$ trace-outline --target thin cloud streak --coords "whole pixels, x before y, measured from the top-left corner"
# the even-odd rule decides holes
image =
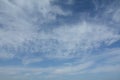
[[[116,46],[120,41],[120,27],[119,29],[120,21],[120,14],[119,16],[120,10],[119,1],[115,0],[115,2],[107,5],[103,0],[100,5],[96,0],[92,0],[95,9],[93,12],[89,13],[89,11],[82,12],[76,12],[71,9],[77,9],[76,1],[68,0],[62,5],[64,8],[61,7],[61,3],[57,4],[54,0],[31,0],[27,1],[23,0],[0,0],[0,75],[15,76],[37,76],[47,75],[52,77],[62,75],[75,75],[91,73],[97,73],[116,72],[120,72],[119,66],[120,68],[120,46]],[[73,19],[78,21],[71,23]],[[67,10],[65,10],[70,7],[73,7]],[[76,18],[76,16],[80,18]]]

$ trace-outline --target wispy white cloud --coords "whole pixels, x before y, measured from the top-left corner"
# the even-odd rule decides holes
[[[120,9],[116,10],[113,16],[113,20],[114,20],[119,23],[120,21]]]
[[[120,38],[119,32],[116,31],[118,30],[109,27],[105,25],[99,25],[86,22],[84,23],[82,23],[70,26],[71,25],[62,26],[58,28],[54,29],[50,32],[47,33],[43,32],[37,32],[30,28],[29,27],[24,29],[25,28],[16,28],[16,31],[12,30],[8,31],[5,31],[1,30],[1,46],[7,45],[9,47],[13,47],[15,46],[15,50],[19,50],[19,47],[22,51],[26,50],[29,52],[36,53],[34,52],[41,53],[46,53],[44,55],[49,58],[49,57],[52,58],[72,58],[76,56],[80,55],[83,53],[73,54],[76,53],[78,51],[85,52],[87,53],[88,51],[99,48],[99,47],[103,45],[100,45],[103,43],[108,46],[115,42],[119,40]],[[31,42],[35,45],[33,45],[29,42]],[[28,45],[24,45],[25,42]],[[15,29],[14,27],[13,29]],[[16,47],[17,45],[17,49]],[[31,45],[33,46],[30,46]]]
[[[39,58],[34,57],[36,58],[27,58],[23,59],[22,63],[26,65],[38,62],[41,62],[42,60],[39,56]]]
[[[0,59],[12,59],[15,55],[12,53],[4,52],[0,52]]]
[[[62,75],[67,74],[65,75],[72,74],[76,74],[78,72],[84,71],[85,69],[90,67],[91,65],[92,67],[93,62],[88,62],[88,63],[76,65],[77,66],[73,65],[75,66],[69,66],[55,67],[40,68],[36,68],[22,67],[0,67],[0,74],[12,75],[13,76],[23,75],[23,76],[27,74],[32,75],[41,75],[45,73],[49,74],[50,75],[56,75],[54,76]]]
[[[90,71],[92,73],[98,73],[103,72],[101,73],[108,72],[120,72],[120,68],[119,70],[120,65],[106,65],[108,66],[103,66],[97,67]]]
[[[50,31],[46,32],[42,30],[41,31],[42,24],[41,26],[42,23],[47,21],[51,21],[51,19],[56,18],[57,15],[69,15],[69,13],[68,12],[64,12],[59,6],[55,5],[51,5],[51,0],[40,1],[34,0],[35,1],[31,0],[26,2],[23,0],[19,1],[17,0],[8,1],[10,0],[3,1],[5,0],[1,0],[1,4],[3,3],[5,5],[1,5],[1,9],[0,12],[5,14],[1,15],[0,24],[4,27],[0,29],[0,46],[6,46],[10,48],[14,48],[14,50],[18,51],[20,47],[23,52],[25,49],[29,51],[30,52],[35,53],[35,52],[39,53],[43,52],[47,54],[44,55],[48,57],[58,58],[62,58],[74,57],[75,55],[70,56],[72,55],[70,54],[77,52],[78,50],[82,52],[83,51],[85,51],[86,52],[95,48],[99,48],[101,45],[103,43],[108,46],[113,43],[119,40],[120,38],[119,32],[114,28],[112,28],[105,24],[101,24],[91,23],[88,21],[77,23],[73,25],[65,24],[67,25],[62,25],[59,27],[54,28]],[[29,47],[28,43],[29,44],[33,45],[30,43],[34,43],[33,48]],[[35,19],[35,21],[33,20],[30,19]],[[28,46],[24,45],[27,44]],[[38,23],[33,23],[36,22]]]
[[[0,67],[0,74],[5,75],[3,74],[8,75],[12,76],[10,77],[19,76],[17,77],[21,76],[25,76],[23,77],[28,78],[30,76],[39,76],[37,75],[41,76],[42,74],[45,78],[44,73],[48,74],[49,79],[50,78],[53,78],[57,76],[64,75],[75,75],[80,74],[78,75],[84,74],[88,74],[101,73],[116,72],[120,72],[120,68],[119,70],[120,64],[116,63],[119,62],[120,54],[119,55],[120,49],[115,48],[113,49],[109,49],[105,51],[104,52],[97,55],[90,55],[89,58],[88,58],[82,62],[78,61],[80,60],[71,63],[70,61],[69,65],[63,65],[56,67],[58,66],[50,67],[44,67],[46,68],[38,67],[40,68],[36,67],[37,68],[27,66],[25,67],[17,67],[13,66],[9,67]],[[25,62],[28,64],[30,64],[35,61],[36,62],[36,58],[35,60],[33,59],[29,59]],[[113,65],[110,59],[113,59],[114,58],[114,63]],[[100,63],[97,63],[99,59],[100,61],[101,59],[103,60],[98,62]],[[116,58],[114,57],[118,56],[118,58]],[[108,62],[109,59],[111,63]],[[37,60],[38,62],[39,60],[39,59]]]
[[[26,2],[23,0],[20,1],[16,0],[10,0],[12,1],[8,0],[1,0],[1,7],[0,11],[2,14],[0,16],[1,16],[0,21],[1,26],[3,26],[3,27],[0,31],[0,38],[1,36],[0,44],[3,45],[9,44],[14,46],[15,45],[21,45],[21,44],[33,39],[36,34],[37,31],[40,25],[40,28],[42,23],[47,21],[47,22],[56,17],[56,15],[63,15],[67,13],[65,13],[57,6],[53,6],[49,3],[51,3],[51,0],[42,0],[44,1],[31,0]],[[37,24],[35,23],[33,22],[37,22]],[[55,15],[52,15],[53,14]],[[32,20],[33,19],[35,20]]]
[[[120,40],[120,33],[119,28],[116,28],[116,26],[107,24],[107,22],[105,23],[98,23],[94,21],[93,22],[91,18],[91,23],[89,20],[79,21],[77,23],[71,24],[62,24],[58,26],[54,25],[45,27],[44,24],[45,24],[56,21],[58,15],[63,16],[67,16],[73,14],[70,12],[65,11],[59,6],[55,5],[51,5],[52,0],[31,0],[27,1],[23,0],[0,0],[0,54],[0,59],[9,59],[18,58],[20,59],[22,64],[21,67],[16,67],[14,64],[13,67],[0,67],[0,74],[15,75],[24,75],[28,76],[35,75],[42,75],[45,73],[51,75],[62,75],[73,74],[88,73],[92,73],[120,71],[119,69],[120,65],[119,66],[120,60],[120,49],[118,48],[106,48],[102,51],[96,52],[94,52],[94,50],[102,48],[103,46],[108,47]],[[59,62],[57,65],[59,67],[53,66],[55,67],[37,68],[31,68],[30,69],[29,64],[33,64],[44,61],[44,59],[66,60],[73,59],[73,58],[77,59],[72,62],[63,62],[63,64],[59,66]],[[108,17],[112,18],[115,22],[119,23],[120,20],[119,15],[120,11],[117,6],[117,8],[115,9],[107,10],[103,13],[105,18]],[[73,0],[69,0],[68,4],[71,4]],[[99,6],[95,3],[96,7],[97,10]],[[23,66],[27,66],[28,67],[23,67]],[[112,16],[109,15],[112,14]]]
[[[105,25],[102,25],[98,24],[100,25],[84,22],[86,23],[82,23],[70,26],[71,25],[62,26],[59,28],[54,29],[51,38],[56,40],[63,45],[58,46],[58,48],[54,50],[58,50],[55,52],[58,53],[58,56],[63,55],[63,57],[66,56],[70,56],[68,57],[72,56],[72,57],[76,55],[75,53],[77,52],[75,51],[80,51],[77,55],[80,54],[83,54],[80,52],[86,52],[86,53],[91,50],[96,49],[102,46],[103,43],[104,45],[108,46],[112,44],[120,39],[120,36],[118,32],[117,31],[117,30],[111,28]],[[54,54],[53,55],[54,57]]]
[[[75,73],[80,72],[90,67],[95,63],[93,62],[86,62],[86,63],[75,65],[69,66],[65,66],[60,68],[54,69],[56,70],[52,73],[57,74],[63,74],[61,75],[66,74],[77,74]]]

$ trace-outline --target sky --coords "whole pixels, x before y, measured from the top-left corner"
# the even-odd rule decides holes
[[[0,80],[120,80],[120,0],[0,0]]]

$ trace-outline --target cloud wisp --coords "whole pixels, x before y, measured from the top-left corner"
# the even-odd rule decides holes
[[[38,77],[44,75],[54,76],[65,75],[72,75],[92,73],[109,72],[120,72],[120,46],[116,44],[120,44],[120,15],[119,16],[120,10],[120,1],[116,0],[112,3],[104,1],[99,2],[98,0],[93,0],[90,2],[86,0],[86,2],[83,1],[77,2],[77,0],[67,0],[67,2],[61,2],[53,0],[26,0],[28,1],[22,0],[0,0],[0,75],[25,76],[30,76],[34,75]],[[91,5],[83,5],[79,6],[79,4],[84,4],[86,3]],[[87,9],[88,6],[92,8]],[[108,5],[105,4],[108,3]]]

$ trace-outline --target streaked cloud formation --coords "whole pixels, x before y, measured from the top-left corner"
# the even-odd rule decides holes
[[[120,77],[116,75],[120,74],[120,68],[119,70],[120,64],[120,24],[120,0],[108,0],[104,1],[94,0],[91,1],[87,0],[80,0],[82,1],[74,0],[62,0],[64,1],[56,0],[0,0],[0,79],[8,80],[8,78],[13,80],[28,79],[30,80],[35,79],[37,80],[42,79],[46,80],[49,78],[52,80],[60,79],[61,80],[73,80],[71,79],[77,80],[75,77],[79,79],[88,80],[87,78],[83,77],[77,77],[79,76],[86,76],[90,74],[95,75],[93,74],[100,74],[93,78],[88,79],[93,80],[98,76],[107,75],[102,78],[104,80],[108,79],[111,74],[111,80],[119,80]]]

